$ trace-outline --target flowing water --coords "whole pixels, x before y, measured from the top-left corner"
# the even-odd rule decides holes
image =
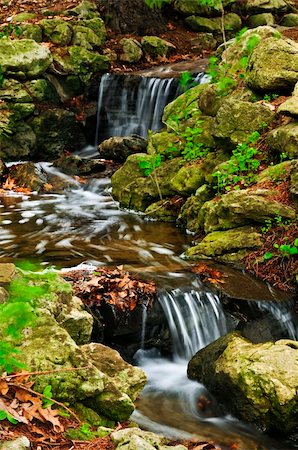
[[[259,435],[257,431],[224,414],[219,406],[202,385],[187,379],[186,372],[187,362],[194,353],[227,332],[229,328],[225,315],[218,297],[201,286],[189,273],[185,276],[185,269],[189,264],[180,258],[191,238],[172,225],[153,222],[128,211],[121,211],[110,195],[110,179],[93,179],[82,185],[57,170],[48,163],[41,163],[43,170],[71,185],[61,193],[33,194],[28,195],[11,193],[0,196],[0,235],[1,239],[0,262],[6,262],[27,259],[40,261],[44,266],[68,267],[83,263],[98,265],[117,265],[124,264],[125,268],[145,273],[159,285],[159,301],[167,318],[172,339],[173,349],[173,360],[164,359],[153,350],[140,350],[137,356],[139,363],[147,373],[149,381],[143,393],[139,408],[134,414],[134,419],[145,427],[172,437],[186,437],[198,435],[205,439],[212,439],[222,444],[222,448],[230,448],[231,443],[239,443],[239,450],[276,449],[296,448],[281,446]],[[269,312],[283,322],[286,311],[263,302],[259,309]],[[147,80],[155,97],[161,85]],[[145,341],[146,310],[144,310],[142,341]],[[171,89],[171,83],[167,81],[163,84],[163,92]],[[297,338],[296,329],[289,327],[290,336]],[[206,399],[204,408],[198,408],[198,400]],[[149,113],[155,115],[157,106]],[[144,108],[139,100],[140,111]],[[106,96],[103,90],[102,99]]]

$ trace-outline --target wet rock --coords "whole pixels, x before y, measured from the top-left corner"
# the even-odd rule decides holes
[[[100,157],[109,160],[122,163],[125,162],[128,157],[129,156],[136,153],[141,153],[146,151],[147,145],[147,140],[137,135],[131,135],[133,136],[119,137],[112,137],[104,141],[100,144],[98,148]]]
[[[232,96],[222,101],[218,110],[216,117],[215,129],[214,136],[221,138],[228,138],[235,144],[245,141],[252,132],[262,130],[265,124],[270,124],[274,118],[274,113],[268,105],[263,105],[259,103],[252,103],[239,99],[237,100]]]
[[[193,259],[216,258],[222,261],[232,262],[241,261],[246,254],[250,251],[256,249],[261,246],[263,242],[261,234],[255,228],[246,226],[223,231],[217,231],[209,233],[201,242],[193,247],[191,247],[184,253],[187,258]]]
[[[222,25],[222,20],[220,17],[212,18],[201,17],[192,15],[186,18],[186,23],[192,30],[202,32],[208,32],[217,34],[221,33]],[[229,13],[224,15],[224,27],[226,31],[236,31],[240,30],[242,26],[242,22],[240,16],[234,13]]]
[[[48,182],[47,176],[40,166],[31,162],[20,164],[11,166],[9,170],[9,176],[14,180],[16,185],[23,188],[26,188],[33,191],[39,191],[43,188],[44,184]]]
[[[145,215],[148,217],[153,218],[161,222],[175,222],[179,213],[179,211],[182,205],[184,200],[180,197],[177,196],[167,200],[161,200],[150,205],[148,207],[145,211]]]
[[[133,427],[134,428],[127,428],[122,430],[116,431],[111,434],[112,439],[116,445],[116,450],[153,450],[157,448],[160,450],[186,450],[186,448],[182,445],[171,446],[165,445],[166,439],[162,437],[151,432],[141,430],[141,429]]]
[[[251,88],[257,90],[271,91],[276,90],[292,90],[295,84],[298,80],[298,44],[290,39],[282,39],[279,37],[270,37],[261,41],[253,51],[249,61],[247,72],[246,81],[247,85]]]
[[[52,162],[54,166],[59,168],[65,173],[71,175],[77,175],[84,176],[103,172],[107,169],[104,161],[97,159],[83,159],[78,156],[74,155],[62,154],[60,158]]]
[[[270,200],[271,191],[264,189],[252,190],[248,190],[233,191],[224,195],[218,200],[212,200],[204,204],[202,209],[205,216],[204,227],[206,233],[219,230],[224,230],[251,223],[264,223],[265,220],[273,218],[277,215],[289,219],[294,219],[296,215],[296,211],[292,208],[274,200]]]
[[[175,50],[176,48],[173,44],[165,40],[155,36],[144,36],[141,41],[142,48],[147,56],[154,58],[161,57],[166,57],[170,51]]]
[[[30,124],[36,136],[36,143],[34,152],[31,153],[33,157],[39,160],[52,160],[60,156],[65,150],[72,151],[78,150],[84,147],[86,144],[85,138],[81,129],[75,118],[74,114],[65,110],[57,108],[54,108],[43,112],[32,120]]]
[[[276,150],[280,153],[287,153],[288,157],[293,159],[298,157],[298,122],[294,121],[276,128],[267,134],[266,142],[272,150]]]
[[[270,13],[264,13],[253,15],[249,17],[249,25],[251,28],[255,28],[261,26],[267,26],[265,25],[272,26],[275,22],[275,20],[273,14],[269,12]]]
[[[40,45],[33,40],[27,39],[16,40],[4,39],[0,39],[0,64],[3,73],[9,76],[14,76],[21,79],[30,78],[36,78],[43,74],[49,67],[52,61],[52,57],[49,49],[44,46]]]
[[[224,336],[197,353],[191,360],[188,366],[188,373],[189,377],[205,384],[208,389],[220,400],[226,402],[230,411],[246,421],[254,423],[264,430],[273,429],[286,433],[297,426],[297,397],[298,375],[297,371],[298,355],[298,343],[290,340],[280,340],[276,342],[268,342],[260,344],[253,344],[238,333],[232,333]]]
[[[142,47],[140,43],[135,39],[131,38],[124,38],[120,40],[120,44],[122,45],[123,52],[120,56],[120,60],[124,62],[134,63],[139,61],[143,55]]]

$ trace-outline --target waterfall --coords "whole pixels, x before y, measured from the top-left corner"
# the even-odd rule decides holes
[[[226,333],[227,329],[226,319],[220,302],[218,297],[210,292],[198,291],[192,289],[188,291],[186,290],[176,289],[169,292],[166,291],[159,294],[159,301],[165,313],[168,323],[172,340],[174,358],[180,358],[189,360],[196,352]]]
[[[184,91],[176,78],[163,78],[145,77],[134,75],[118,75],[107,73],[102,76],[99,88],[98,99],[98,106],[96,130],[96,146],[102,140],[112,136],[125,136],[137,134],[143,137],[147,136],[149,130],[156,131],[162,128],[162,114],[165,106]],[[199,74],[194,80],[195,83],[199,84],[203,78],[203,74]]]
[[[256,303],[257,309],[268,314],[274,318],[279,326],[287,332],[288,338],[294,340],[298,340],[298,322],[297,317],[294,311],[294,307],[293,302],[266,302],[258,301]]]

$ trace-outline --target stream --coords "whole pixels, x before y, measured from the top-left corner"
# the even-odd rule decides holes
[[[230,328],[218,297],[202,287],[199,283],[184,271],[190,265],[180,256],[189,244],[191,237],[172,225],[150,221],[138,214],[121,210],[110,195],[110,179],[91,179],[85,184],[78,183],[59,194],[24,194],[11,192],[1,196],[0,213],[1,262],[28,260],[57,268],[73,267],[83,263],[98,266],[124,265],[124,269],[131,270],[156,281],[159,291],[159,301],[168,321],[174,350],[172,360],[160,356],[156,350],[139,350],[136,355],[136,361],[147,373],[149,381],[143,392],[137,409],[131,418],[145,428],[173,438],[189,438],[197,435],[203,440],[216,442],[223,450],[230,449],[232,444],[238,444],[240,450],[288,450],[298,448],[298,443],[293,441],[279,442],[263,435],[254,428],[226,415],[202,385],[187,379],[186,372],[187,362],[194,353],[227,332]],[[39,163],[46,172],[73,183],[73,179],[62,173],[49,163]],[[204,411],[198,412],[197,403],[201,395],[209,401]],[[297,339],[297,331],[289,318],[288,328]],[[276,316],[284,320],[277,306]],[[146,318],[145,311],[143,323],[145,334]],[[168,87],[170,83],[163,82],[164,87]]]

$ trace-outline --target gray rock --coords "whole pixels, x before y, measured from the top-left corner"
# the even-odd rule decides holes
[[[271,149],[276,150],[280,153],[287,153],[288,157],[293,159],[298,157],[298,122],[294,121],[276,128],[267,134],[266,141]]]
[[[28,438],[26,436],[22,436],[12,441],[7,441],[0,444],[0,450],[26,450],[31,448],[30,442]]]
[[[141,153],[146,151],[147,145],[147,140],[137,135],[121,137],[112,137],[104,141],[100,144],[98,148],[100,157],[108,160],[112,160],[116,162],[125,162],[128,157],[129,156],[136,153]]]
[[[272,13],[262,13],[260,14],[253,15],[249,17],[249,25],[251,28],[255,28],[261,26],[267,26],[265,25],[271,26],[276,22]]]

